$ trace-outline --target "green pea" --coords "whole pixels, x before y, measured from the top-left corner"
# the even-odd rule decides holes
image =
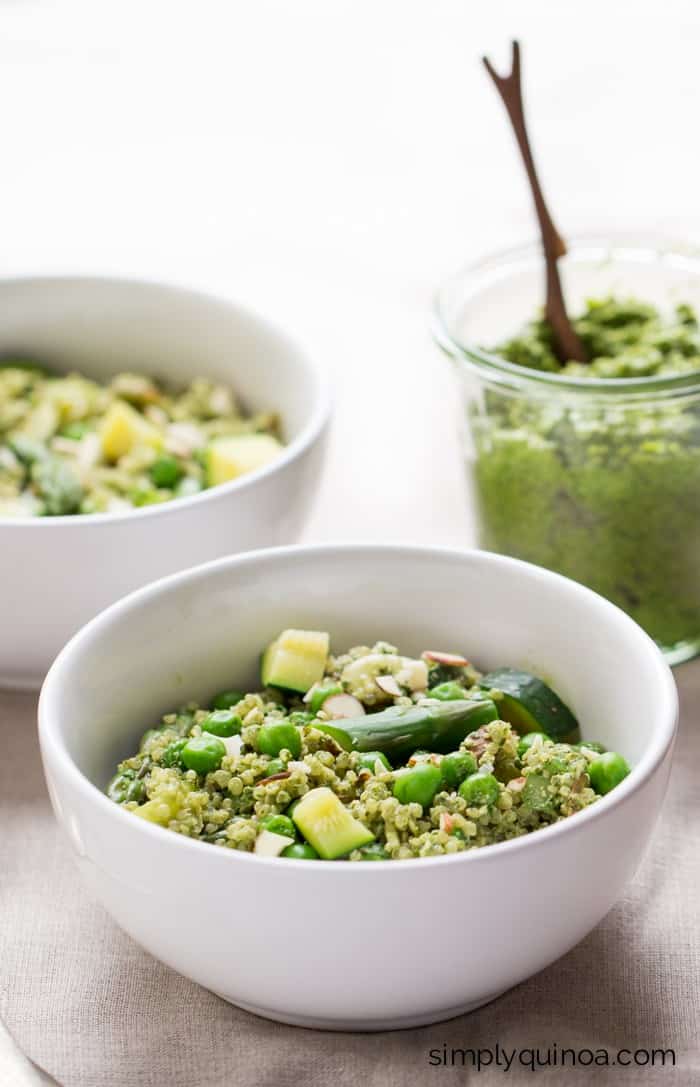
[[[587,749],[598,754],[603,754],[606,752],[606,748],[601,743],[594,741],[582,741],[574,745],[578,749]]]
[[[468,805],[473,807],[485,805],[492,806],[497,802],[500,794],[500,788],[499,783],[492,773],[477,773],[469,776],[459,786],[459,794],[464,798]]]
[[[282,759],[274,758],[268,764],[261,776],[264,777],[269,777],[282,772],[286,771],[286,764]]]
[[[314,715],[321,709],[326,699],[333,695],[343,693],[343,688],[337,683],[329,683],[320,686],[313,690],[309,703],[309,708]]]
[[[276,757],[284,750],[288,750],[294,760],[300,756],[302,747],[301,736],[298,730],[295,726],[285,722],[266,724],[258,731],[256,743],[260,753]]]
[[[608,751],[600,755],[588,765],[588,772],[592,788],[600,795],[605,795],[621,782],[630,772],[630,767],[624,758],[616,752]]]
[[[281,814],[276,814],[267,816],[261,820],[261,825],[267,830],[273,833],[290,837],[294,839],[297,835],[295,824],[287,815]]]
[[[110,799],[117,803],[122,803],[126,801],[128,789],[134,781],[135,775],[135,771],[131,770],[126,770],[116,774],[109,782],[106,792]]]
[[[271,777],[275,774],[283,774],[287,768],[287,763],[282,759],[272,759],[266,765],[264,770],[261,770],[259,775],[261,778],[266,777]]]
[[[300,726],[309,725],[314,719],[314,714],[304,711],[294,711],[289,715],[288,722],[295,726]]]
[[[226,710],[236,705],[245,697],[243,693],[234,689],[222,691],[216,694],[212,700],[212,706],[214,710]]]
[[[160,488],[172,488],[177,484],[183,475],[183,471],[179,463],[174,457],[166,455],[162,455],[151,465],[149,474],[154,484]]]
[[[436,686],[430,689],[429,696],[443,701],[457,700],[464,699],[466,695],[465,687],[455,681],[447,681]]]
[[[230,709],[213,710],[201,723],[202,731],[218,736],[225,737],[229,737],[240,733],[243,726],[241,718]]]
[[[312,860],[319,859],[319,855],[311,845],[305,842],[295,842],[284,849],[280,855],[285,858]]]
[[[442,775],[439,768],[429,763],[421,763],[412,768],[395,780],[393,788],[393,794],[402,804],[417,803],[426,808],[430,806],[434,797],[442,785]]]
[[[447,755],[442,760],[439,765],[445,785],[451,790],[456,789],[463,780],[477,771],[477,761],[470,752],[460,750]]]
[[[361,859],[364,861],[370,861],[389,860],[390,856],[380,842],[373,842],[366,846],[360,848]]]
[[[546,733],[536,731],[528,733],[521,737],[518,743],[517,752],[518,756],[521,760],[536,740],[540,740],[543,742],[550,741],[550,737],[545,734]]]
[[[160,757],[160,764],[168,768],[176,767],[180,768],[184,765],[182,761],[182,751],[187,741],[186,739],[180,739],[167,746]]]
[[[387,771],[391,771],[392,767],[384,753],[377,751],[362,752],[358,758],[358,763],[360,767],[367,769],[374,773],[376,763],[378,760]]]
[[[202,736],[190,738],[183,747],[181,753],[182,761],[186,767],[200,774],[205,774],[219,769],[227,749],[221,740],[214,736],[208,737]]]

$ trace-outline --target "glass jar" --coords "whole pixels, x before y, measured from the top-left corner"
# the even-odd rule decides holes
[[[478,546],[541,565],[587,585],[624,609],[654,638],[674,665],[700,652],[700,372],[669,377],[599,379],[576,378],[526,369],[504,360],[487,347],[510,338],[543,307],[544,265],[539,244],[496,255],[466,269],[445,285],[437,300],[435,322],[436,340],[457,364],[464,388],[466,457],[476,510]],[[580,312],[586,299],[610,296],[640,298],[666,311],[685,301],[700,311],[700,256],[677,247],[583,238],[571,242],[568,255],[559,262],[570,312]]]

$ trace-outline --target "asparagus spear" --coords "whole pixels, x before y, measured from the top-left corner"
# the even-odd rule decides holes
[[[328,733],[347,750],[383,752],[395,763],[419,748],[444,753],[453,751],[469,733],[499,717],[494,702],[489,699],[470,698],[439,703],[433,702],[409,706],[394,706],[383,711],[355,718],[342,719],[342,723],[326,725],[316,721],[313,726]]]

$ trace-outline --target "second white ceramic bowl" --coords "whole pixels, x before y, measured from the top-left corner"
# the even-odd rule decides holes
[[[199,375],[230,384],[248,410],[278,410],[287,447],[276,461],[249,476],[188,498],[118,514],[27,519],[0,518],[0,593],[6,622],[0,623],[0,686],[37,687],[63,643],[89,618],[126,593],[161,576],[230,553],[293,541],[298,535],[315,494],[320,471],[329,404],[323,376],[294,342],[265,320],[241,306],[189,290],[138,281],[59,277],[0,281],[0,354],[34,358],[59,371],[78,370],[101,381],[121,370],[142,372],[184,385]]]
[[[222,560],[142,589],[95,619],[71,641],[50,670],[40,700],[40,740],[52,801],[88,887],[125,931],[163,962],[243,1008],[290,1023],[332,1029],[380,1030],[442,1020],[482,1004],[556,960],[587,934],[616,902],[647,846],[665,792],[676,725],[677,701],[672,675],[651,640],[624,613],[580,585],[535,567],[491,554],[391,547],[349,546],[279,549]],[[528,668],[549,680],[580,717],[583,733],[626,755],[633,769],[623,783],[591,808],[527,837],[451,857],[350,864],[261,858],[192,841],[136,818],[107,799],[102,791],[118,760],[134,749],[141,732],[188,699],[208,700],[217,688],[256,686],[259,651],[279,630],[292,626],[328,629],[337,650],[383,638],[414,654],[428,647],[464,652],[483,669],[504,665]]]

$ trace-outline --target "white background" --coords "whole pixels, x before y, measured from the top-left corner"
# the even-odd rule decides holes
[[[688,241],[700,241],[700,4],[676,0],[648,4],[640,0],[186,0],[0,0],[0,275],[44,271],[108,272],[169,279],[230,294],[282,322],[306,341],[335,380],[337,412],[328,465],[307,539],[383,539],[460,545],[472,542],[456,429],[457,406],[450,366],[430,343],[429,306],[435,286],[461,264],[534,234],[528,194],[500,104],[478,61],[484,51],[503,66],[511,36],[521,37],[531,133],[547,194],[561,231],[649,228]],[[13,1072],[0,1034],[0,1080],[5,1087],[29,1081],[18,1065]]]

